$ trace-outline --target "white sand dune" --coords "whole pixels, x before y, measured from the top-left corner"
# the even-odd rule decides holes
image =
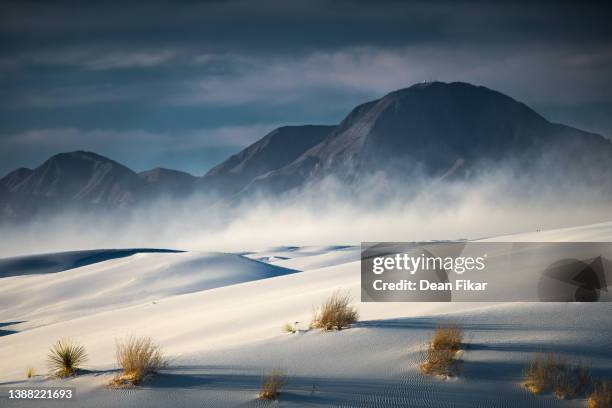
[[[188,293],[296,272],[290,269],[255,261],[239,255],[219,253],[140,253],[127,257],[103,261],[82,267],[42,275],[28,274],[3,278],[0,287],[0,322],[25,321],[11,328],[20,330],[93,314],[106,310],[120,309],[132,305],[150,303],[174,295]],[[62,257],[68,267],[72,258]]]
[[[255,397],[264,371],[276,368],[286,370],[290,380],[278,406],[415,407],[444,407],[585,406],[584,400],[556,401],[550,396],[532,397],[519,385],[524,364],[538,350],[551,351],[592,363],[595,376],[612,376],[612,303],[579,304],[481,303],[360,303],[361,321],[352,329],[331,333],[307,330],[313,308],[339,287],[350,290],[355,300],[360,294],[359,248],[349,247],[287,248],[250,253],[247,257],[228,254],[140,254],[52,274],[0,278],[0,322],[27,320],[19,326],[7,325],[1,329],[21,331],[0,337],[0,386],[76,386],[78,407],[196,407],[263,406]],[[114,374],[114,340],[131,334],[152,336],[164,349],[172,362],[166,370],[135,390],[109,390],[105,386]],[[463,375],[450,381],[420,376],[418,366],[425,344],[435,325],[443,320],[464,324],[470,346],[463,354]],[[90,356],[86,368],[92,372],[67,380],[50,380],[45,377],[45,353],[54,341],[69,336],[85,346]],[[509,236],[502,240],[589,241],[612,239],[612,222],[580,228]],[[0,406],[63,406],[59,403],[16,402],[2,399]],[[281,334],[282,323],[299,321],[297,334]],[[26,367],[33,366],[40,375],[29,381],[24,379]],[[281,267],[302,270],[295,274]],[[268,260],[267,265],[254,259]]]
[[[581,226],[544,231],[532,232],[509,235],[505,235],[484,239],[481,241],[517,242],[612,242],[612,221],[603,223]]]

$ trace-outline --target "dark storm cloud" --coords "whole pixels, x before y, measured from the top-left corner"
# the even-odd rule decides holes
[[[0,174],[20,165],[32,165],[48,155],[60,151],[89,147],[125,160],[126,164],[141,168],[163,164],[202,173],[219,159],[219,152],[230,152],[257,138],[253,130],[263,131],[281,123],[336,123],[355,104],[422,80],[466,81],[491,87],[539,107],[553,118],[605,132],[610,123],[596,119],[610,117],[612,78],[612,6],[604,2],[518,2],[276,1],[144,2],[6,2],[0,5]],[[230,140],[219,137],[225,129],[243,130],[244,135]],[[584,116],[584,105],[601,112]]]
[[[525,41],[547,43],[559,41],[582,45],[609,44],[610,28],[609,19],[612,6],[603,2],[412,2],[390,1],[385,2],[363,1],[246,1],[179,2],[101,2],[97,5],[87,2],[48,2],[19,2],[3,6],[1,35],[7,49],[18,52],[26,48],[34,49],[85,44],[107,45],[132,44],[157,46],[192,47],[213,51],[296,52],[359,45],[388,46],[414,44],[482,44],[516,46]]]

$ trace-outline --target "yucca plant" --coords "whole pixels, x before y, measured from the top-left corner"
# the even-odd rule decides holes
[[[81,366],[88,358],[85,348],[71,340],[63,339],[55,343],[51,348],[48,354],[47,364],[51,374],[57,377],[62,378],[75,375]]]
[[[290,323],[285,323],[283,326],[283,332],[286,333],[295,333],[296,331],[296,330],[295,326]]]

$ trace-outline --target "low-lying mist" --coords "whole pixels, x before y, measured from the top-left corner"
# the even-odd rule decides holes
[[[578,179],[542,173],[537,176],[521,176],[515,167],[502,166],[493,171],[487,169],[466,179],[433,179],[422,176],[392,182],[381,173],[372,175],[348,186],[329,176],[298,191],[280,196],[261,194],[227,203],[213,203],[208,196],[195,195],[185,199],[163,199],[135,208],[127,214],[118,215],[69,212],[31,221],[25,224],[1,227],[0,257],[83,249],[141,247],[212,251],[247,251],[275,246],[358,244],[362,241],[404,241],[470,239],[602,222],[611,220],[609,187],[583,184]]]

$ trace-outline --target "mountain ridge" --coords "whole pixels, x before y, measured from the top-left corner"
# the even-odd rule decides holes
[[[609,186],[611,181],[612,142],[602,136],[560,124],[552,123],[523,103],[494,90],[461,82],[427,82],[391,92],[381,98],[357,105],[338,125],[316,125],[284,126],[276,129],[211,169],[202,178],[172,169],[157,168],[138,173],[119,163],[93,152],[79,151],[56,154],[34,169],[18,168],[0,180],[0,219],[24,219],[36,214],[75,207],[82,210],[129,208],[139,203],[165,196],[179,198],[195,193],[215,194],[222,199],[246,197],[255,192],[280,194],[331,175],[350,184],[381,170],[387,178],[401,180],[414,173],[424,177],[466,177],[483,162],[494,166],[506,160],[521,160],[521,171],[537,173],[541,156],[549,155],[559,169],[578,176],[585,172],[584,182],[602,182]]]
[[[324,141],[305,152],[290,165],[253,180],[247,191],[266,189],[272,193],[298,187],[309,180],[320,178],[330,174],[350,181],[381,170],[389,177],[401,178],[416,171],[425,176],[441,177],[460,163],[467,172],[478,162],[494,162],[514,157],[532,155],[526,161],[534,160],[537,155],[543,154],[547,146],[574,139],[589,140],[589,144],[600,144],[612,156],[612,144],[605,143],[603,137],[562,125],[551,123],[523,103],[499,92],[483,87],[460,82],[446,83],[432,82],[416,85],[389,93],[381,98],[356,106]]]
[[[203,188],[211,189],[222,194],[233,194],[245,187],[252,179],[285,166],[294,160],[306,150],[319,143],[334,129],[335,125],[300,125],[298,126],[283,126],[273,130],[262,138],[214,167],[202,177],[199,184]]]

